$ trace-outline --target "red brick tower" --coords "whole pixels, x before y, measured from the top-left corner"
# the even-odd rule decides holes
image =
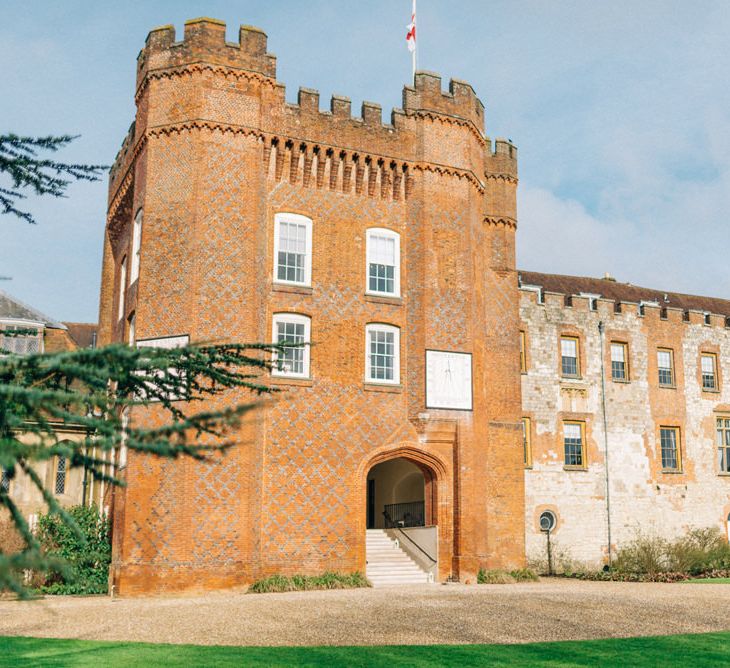
[[[100,342],[127,339],[132,325],[137,339],[186,335],[193,341],[268,341],[275,315],[294,314],[311,323],[311,353],[306,377],[271,377],[287,393],[241,433],[241,443],[219,463],[159,462],[131,455],[125,469],[129,487],[118,492],[115,509],[113,579],[120,592],[229,586],[271,573],[365,570],[366,480],[374,465],[400,457],[416,464],[423,473],[427,520],[438,527],[438,578],[473,579],[478,567],[516,567],[524,562],[524,506],[520,416],[519,342],[514,244],[515,231],[516,149],[507,141],[490,142],[484,135],[483,107],[470,85],[454,80],[443,94],[439,76],[421,71],[386,125],[378,105],[363,102],[361,118],[352,118],[348,98],[332,97],[329,112],[320,112],[318,92],[300,88],[296,106],[286,102],[263,31],[242,25],[238,44],[225,43],[225,25],[209,18],[186,22],[184,39],[178,43],[170,25],[151,32],[137,62],[137,117],[112,170],[101,295]],[[426,350],[471,354],[473,399],[470,411],[426,407]],[[302,285],[276,281],[276,224],[281,214],[309,219],[309,281]],[[367,243],[373,228],[397,234],[400,242],[400,292],[390,296],[367,294]],[[368,382],[366,328],[379,323],[399,331],[396,383]],[[141,231],[139,254],[133,240],[135,218]],[[138,254],[140,271],[126,271]]]

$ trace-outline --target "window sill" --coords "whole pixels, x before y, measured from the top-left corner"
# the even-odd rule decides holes
[[[588,467],[586,466],[564,465],[562,470],[569,471],[586,472],[588,471]]]
[[[402,298],[398,296],[391,296],[374,293],[365,292],[365,300],[369,302],[375,303],[392,305],[397,306],[401,306],[403,302]]]
[[[294,386],[311,387],[313,384],[313,378],[305,378],[282,376],[272,374],[269,381],[273,385],[287,385]]]
[[[662,389],[670,389],[675,390],[678,388],[677,387],[674,383],[673,385],[663,384],[658,384],[658,387]]]
[[[403,390],[403,386],[400,384],[391,384],[368,382],[367,380],[363,385],[363,389],[366,391],[382,392],[389,393],[401,393]]]
[[[730,472],[719,472],[718,475],[719,477],[728,478],[730,479]]]
[[[713,394],[720,394],[720,389],[708,389],[702,388],[702,393]]]
[[[286,284],[274,282],[272,284],[272,290],[277,292],[281,292],[298,294],[311,295],[313,291],[312,286],[297,285],[291,284]]]
[[[630,384],[632,380],[628,379],[621,379],[611,378],[612,382],[620,384]]]
[[[680,475],[684,473],[684,471],[682,470],[672,470],[664,469],[660,472],[664,475]]]
[[[574,381],[583,381],[583,377],[579,375],[572,376],[568,375],[562,375],[560,376],[561,380],[569,382]]]

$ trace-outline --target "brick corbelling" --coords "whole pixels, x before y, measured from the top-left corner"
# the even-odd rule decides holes
[[[496,226],[503,226],[516,231],[517,226],[517,222],[514,218],[508,217],[500,217],[484,216],[483,221],[486,224]]]
[[[447,115],[440,112],[428,110],[418,110],[416,111],[407,111],[405,115],[413,116],[420,119],[424,119],[444,124],[467,128],[476,139],[484,146],[487,144],[486,138],[472,121],[453,116]]]
[[[423,171],[448,176],[452,176],[469,181],[482,195],[484,191],[484,185],[472,171],[468,170],[460,170],[460,169],[432,163],[421,162],[413,165],[413,171]]]
[[[503,180],[514,185],[518,185],[518,178],[514,174],[506,173],[485,173],[485,179],[490,180]]]
[[[150,128],[138,141],[133,150],[133,154],[127,170],[111,200],[108,219],[110,221],[131,182],[132,169],[138,155],[147,141],[151,138],[198,131],[220,132],[222,134],[253,136],[265,142],[266,146],[270,147],[273,141],[278,141],[280,146],[289,142],[300,144],[307,143],[301,138],[269,133],[247,126],[240,126],[202,119],[196,119],[180,123],[161,125]],[[483,195],[485,186],[473,172],[435,163],[424,162],[414,163],[387,155],[366,154],[356,149],[318,142],[311,144],[311,148],[318,148],[325,153],[329,150],[336,151],[338,155],[343,151],[356,155],[362,154],[363,159],[368,158],[375,162],[381,161],[396,162],[399,167],[407,167],[411,172],[422,171],[468,180]]]
[[[113,198],[110,202],[107,215],[107,226],[110,228],[120,205],[133,183],[133,173],[130,168],[119,184],[118,188]]]
[[[278,85],[275,79],[254,71],[219,65],[215,65],[203,62],[197,62],[180,66],[149,71],[139,85],[135,94],[135,104],[139,101],[150,80],[155,80],[179,78],[205,72],[237,79],[244,79],[248,81],[256,81],[273,89]]]

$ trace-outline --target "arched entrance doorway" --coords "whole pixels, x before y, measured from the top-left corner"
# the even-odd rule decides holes
[[[438,574],[438,535],[436,511],[437,478],[433,471],[426,465],[401,456],[379,462],[371,467],[366,476],[366,524],[367,528],[366,547],[367,576],[375,586],[382,584],[402,584],[434,581]]]
[[[433,473],[426,467],[403,457],[399,457],[377,464],[370,469],[367,476],[367,529],[389,528],[394,526],[403,527],[415,527],[432,526],[436,524],[433,499],[436,490]]]

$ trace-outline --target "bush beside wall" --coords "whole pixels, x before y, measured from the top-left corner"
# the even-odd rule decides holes
[[[57,515],[43,515],[39,517],[37,535],[45,552],[50,556],[62,559],[68,564],[68,573],[52,572],[35,578],[37,587],[40,592],[50,594],[106,594],[108,590],[108,575],[111,558],[110,528],[108,519],[101,514],[96,506],[75,506],[67,510],[81,531],[83,538],[78,537]]]
[[[346,574],[335,572],[327,572],[317,576],[295,575],[289,577],[281,575],[274,575],[255,582],[248,588],[248,593],[269,593],[310,590],[339,589],[371,587],[370,583],[362,573],[358,572]]]

